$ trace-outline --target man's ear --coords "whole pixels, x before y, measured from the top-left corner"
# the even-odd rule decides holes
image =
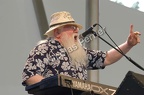
[[[60,38],[60,31],[57,29],[54,30],[54,35],[56,38]]]

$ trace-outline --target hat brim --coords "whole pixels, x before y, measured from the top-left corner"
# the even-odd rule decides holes
[[[47,35],[49,37],[53,37],[54,35],[53,34],[53,30],[57,28],[61,27],[65,25],[74,25],[78,27],[80,31],[81,28],[82,30],[82,26],[80,24],[74,23],[64,23],[66,24],[62,24],[54,26],[49,28],[44,35]]]

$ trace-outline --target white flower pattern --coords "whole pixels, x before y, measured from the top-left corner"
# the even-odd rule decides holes
[[[84,49],[87,51],[88,61],[87,67],[82,65],[81,65],[77,67],[71,65],[71,62],[69,57],[68,56],[66,51],[63,46],[60,45],[60,43],[52,38],[48,38],[47,41],[37,45],[30,53],[27,59],[22,75],[23,80],[22,84],[26,86],[25,81],[26,80],[32,76],[38,74],[46,78],[47,77],[53,76],[58,74],[62,74],[68,76],[85,80],[87,79],[87,69],[100,69],[104,67],[103,64],[104,60],[106,56],[106,53],[101,51],[96,51]]]

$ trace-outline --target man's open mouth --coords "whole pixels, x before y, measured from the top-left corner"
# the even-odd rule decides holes
[[[74,40],[77,41],[78,37],[78,35],[74,35]]]

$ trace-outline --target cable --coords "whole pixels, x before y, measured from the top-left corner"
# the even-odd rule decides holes
[[[68,85],[70,87],[71,95],[75,95],[73,93],[73,90],[71,86],[72,82],[69,80],[65,80],[66,86]]]
[[[104,29],[103,28],[100,24],[96,24],[100,27],[101,27],[101,28],[106,34],[110,39],[116,46],[120,51],[123,55],[124,53],[123,52],[119,47],[114,41],[113,39],[112,41],[112,39],[108,34],[106,30]]]

